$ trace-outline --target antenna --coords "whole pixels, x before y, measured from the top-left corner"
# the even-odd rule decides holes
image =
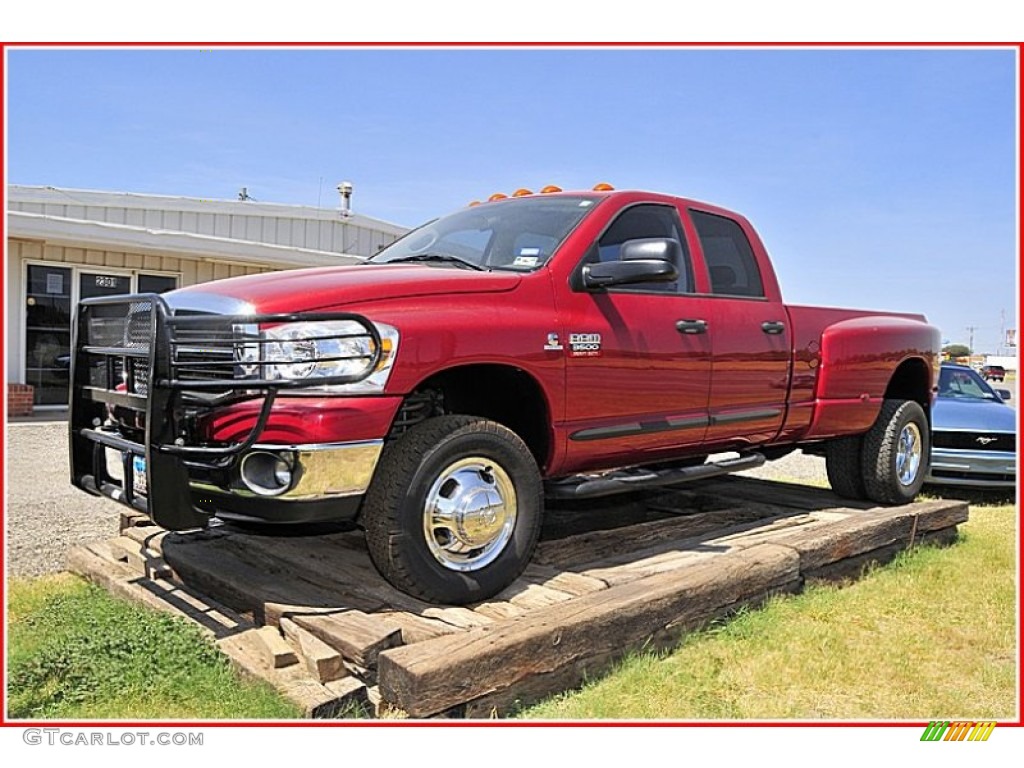
[[[351,206],[351,199],[353,191],[353,187],[352,182],[344,181],[337,185],[337,189],[341,197],[341,206],[340,215],[344,220],[352,215]]]

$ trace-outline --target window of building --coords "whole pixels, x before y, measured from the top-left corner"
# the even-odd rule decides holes
[[[712,294],[749,297],[764,297],[763,283],[753,251],[745,234],[737,222],[725,217],[698,211],[690,211],[691,217],[697,230],[709,272]]]
[[[150,274],[142,274],[140,273],[137,278],[138,283],[137,288],[137,292],[142,293],[163,293],[177,288],[177,276]]]

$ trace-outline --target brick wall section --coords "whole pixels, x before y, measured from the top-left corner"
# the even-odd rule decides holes
[[[33,387],[29,385],[14,383],[8,383],[7,388],[7,400],[8,416],[30,416],[33,412]]]

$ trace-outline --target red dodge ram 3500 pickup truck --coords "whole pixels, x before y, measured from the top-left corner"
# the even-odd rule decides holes
[[[457,603],[480,601],[508,585],[525,568],[537,540],[545,497],[584,498],[701,478],[758,465],[795,447],[825,454],[832,488],[843,496],[896,504],[911,500],[921,488],[929,457],[929,412],[938,370],[940,335],[922,316],[785,305],[766,250],[747,219],[721,208],[673,196],[631,191],[529,194],[470,207],[416,229],[363,264],[228,279],[157,295],[106,297],[82,301],[76,318],[70,425],[72,482],[147,513],[159,524],[176,531],[204,526],[212,516],[242,523],[356,521],[364,528],[373,562],[392,584],[426,600]],[[709,453],[738,453],[737,457],[705,463]]]

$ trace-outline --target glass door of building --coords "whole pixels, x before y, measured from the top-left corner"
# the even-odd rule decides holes
[[[67,403],[69,379],[72,296],[72,272],[70,268],[45,265],[28,265],[26,292],[26,358],[25,379],[34,389],[34,401],[36,405],[63,405]]]
[[[46,264],[28,264],[25,294],[26,307],[25,346],[25,382],[34,387],[34,402],[36,406],[63,406],[67,404],[70,367],[71,324],[74,305],[81,299],[137,292],[161,293],[176,288],[178,280],[176,275],[140,273],[133,277],[130,272],[112,272],[102,267],[53,266]]]

